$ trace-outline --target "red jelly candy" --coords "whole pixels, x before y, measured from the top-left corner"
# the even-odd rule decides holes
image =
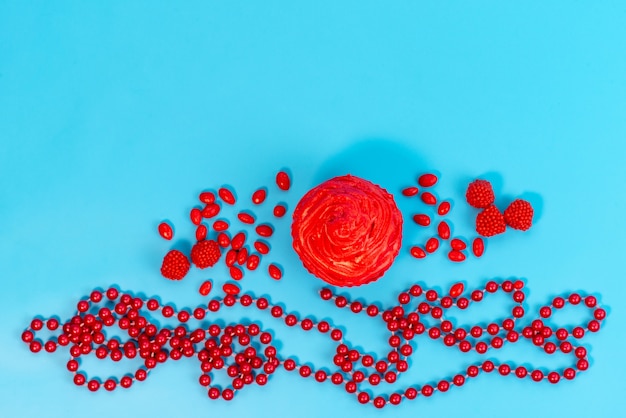
[[[229,271],[231,276],[234,280],[240,280],[243,278],[243,274],[242,270],[238,267],[233,265],[234,266],[231,266]]]
[[[451,288],[449,292],[450,297],[454,298],[458,297],[463,293],[464,287],[463,283],[455,283]]]
[[[218,190],[218,194],[221,199],[227,204],[232,205],[234,205],[236,201],[234,194],[228,189],[224,187],[223,187]]]
[[[210,218],[214,217],[219,214],[219,213],[221,209],[219,205],[215,203],[212,203],[205,206],[201,213],[203,218]]]
[[[425,250],[430,253],[431,253],[435,252],[438,249],[439,245],[439,241],[437,238],[433,237],[427,241],[427,242],[425,246]]]
[[[208,281],[203,282],[200,287],[199,289],[199,293],[203,296],[207,296],[210,292],[212,288],[212,283],[210,280],[206,280]]]
[[[273,213],[275,217],[279,218],[283,217],[286,213],[286,208],[284,205],[280,204],[279,204],[274,207]]]
[[[205,225],[201,224],[197,227],[196,232],[196,239],[197,241],[201,241],[205,239],[207,235],[207,228]]]
[[[269,276],[276,280],[280,280],[282,277],[282,272],[279,267],[273,264],[270,264],[268,268]]]
[[[225,262],[226,266],[231,267],[233,266],[236,261],[237,257],[237,251],[233,249],[232,249],[228,251],[225,258]]]
[[[270,225],[266,224],[264,224],[257,226],[256,229],[257,234],[263,237],[270,237],[273,233],[273,229]]]
[[[255,270],[258,266],[260,261],[260,257],[256,254],[253,254],[248,257],[246,264],[247,269],[253,271],[251,270]]]
[[[161,222],[158,227],[158,231],[161,237],[167,240],[171,240],[173,237],[173,231],[170,225],[164,222]]]
[[[464,250],[466,247],[466,243],[460,239],[456,238],[455,238],[451,240],[450,245],[451,243],[451,248],[455,250]]]
[[[231,246],[233,250],[239,250],[244,245],[246,238],[245,234],[243,232],[239,232],[232,238],[231,242]]]
[[[237,264],[242,265],[245,263],[248,257],[248,252],[246,248],[245,247],[238,251],[237,256]]]
[[[451,261],[456,262],[460,262],[464,261],[466,257],[465,256],[461,251],[455,250],[453,250],[448,253],[448,257]]]
[[[255,220],[254,216],[248,213],[244,212],[241,212],[237,214],[238,218],[242,223],[249,224],[254,224]]]
[[[231,295],[235,295],[240,293],[240,288],[236,284],[230,283],[225,283],[222,288],[225,293]]]
[[[418,188],[413,186],[414,187],[408,187],[402,190],[402,194],[405,196],[410,197],[416,195],[419,191],[419,189]]]
[[[255,249],[260,253],[264,255],[268,254],[270,249],[268,245],[265,243],[261,241],[256,241],[254,244]]]
[[[282,171],[281,171],[277,173],[276,178],[276,183],[280,190],[286,191],[289,190],[291,183],[289,176],[286,172]]]
[[[213,228],[214,230],[219,232],[227,230],[229,226],[228,222],[223,220],[216,220],[213,224]]]
[[[266,190],[264,189],[259,189],[254,192],[252,196],[252,200],[253,204],[258,205],[264,202],[266,198]]]
[[[450,235],[450,229],[448,224],[444,221],[443,221],[439,223],[438,228],[438,233],[441,239],[445,240],[449,239]]]
[[[415,246],[410,249],[410,251],[411,255],[416,258],[421,259],[419,258],[424,258],[426,255],[425,251],[421,248],[417,246]]]
[[[415,223],[421,226],[426,226],[430,225],[431,220],[429,216],[425,214],[417,214],[413,216],[413,219]]]
[[[482,239],[483,238],[477,238],[473,240],[472,248],[473,252],[476,257],[481,257],[484,251],[484,243]]]
[[[430,205],[434,205],[437,203],[437,199],[436,198],[432,193],[428,192],[424,192],[421,196],[421,199],[425,204]]]
[[[440,216],[446,215],[449,211],[451,207],[450,203],[446,201],[439,203],[439,205],[437,211]]]
[[[197,208],[193,208],[190,212],[190,218],[191,220],[194,225],[198,225],[201,223],[202,219],[202,212]]]
[[[228,234],[221,232],[223,233],[218,234],[217,241],[220,247],[224,248],[229,246],[230,244],[230,238],[228,235]]]
[[[436,175],[429,173],[420,176],[417,183],[423,187],[431,187],[437,183],[438,179]]]
[[[204,203],[206,204],[210,204],[215,202],[215,197],[214,193],[210,192],[202,192],[199,196],[199,200]]]

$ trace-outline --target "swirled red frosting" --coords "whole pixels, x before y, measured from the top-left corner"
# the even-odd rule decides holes
[[[292,227],[293,247],[307,270],[319,278],[335,286],[356,286],[368,283],[380,278],[393,262],[401,247],[402,229],[402,215],[396,205],[392,195],[382,188],[368,181],[352,175],[346,175],[333,178],[315,187],[305,194],[294,210]]]

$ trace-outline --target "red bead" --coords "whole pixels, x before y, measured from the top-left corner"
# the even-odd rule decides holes
[[[469,377],[475,377],[477,376],[479,372],[479,368],[477,366],[471,365],[473,366],[469,366],[467,370],[467,373]]]
[[[582,371],[587,370],[589,365],[587,360],[585,359],[579,359],[577,363],[577,368]]]
[[[455,386],[461,386],[463,385],[465,381],[465,377],[462,375],[458,374],[453,378],[453,382]]]
[[[100,387],[100,383],[96,380],[90,380],[88,383],[88,389],[93,392],[97,391]]]
[[[30,342],[29,348],[31,352],[36,353],[42,350],[42,344],[38,340],[34,340]]]
[[[505,376],[509,374],[511,370],[509,365],[505,364],[503,364],[499,366],[498,370],[501,375]]]
[[[493,362],[489,360],[486,360],[482,365],[482,370],[488,373],[494,370],[495,366]]]
[[[542,307],[540,310],[540,316],[543,318],[548,318],[551,316],[552,312],[550,308],[548,307]]]
[[[570,380],[574,379],[576,375],[576,371],[572,368],[566,368],[563,373],[563,375],[566,379]]]
[[[552,305],[554,308],[559,309],[563,308],[565,301],[562,297],[555,297],[553,300]]]
[[[407,399],[414,399],[417,397],[418,393],[418,391],[414,388],[413,388],[410,387],[405,390],[405,395]]]
[[[576,305],[580,303],[581,299],[580,295],[574,293],[569,296],[568,300],[572,305]]]
[[[442,392],[446,392],[448,390],[450,385],[449,382],[443,380],[439,382],[437,386],[438,390]]]
[[[429,385],[425,385],[421,388],[421,392],[423,396],[428,397],[432,395],[434,391],[433,387]]]
[[[397,393],[394,393],[389,396],[389,402],[393,405],[398,405],[401,403],[402,397],[401,395]]]
[[[532,380],[537,382],[542,380],[544,375],[542,374],[544,373],[539,370],[534,370],[531,374],[531,376]]]
[[[522,366],[520,366],[515,369],[515,373],[518,378],[523,378],[527,376],[528,372],[526,368]]]
[[[550,372],[548,375],[548,381],[553,384],[554,384],[558,383],[560,379],[560,375],[556,372]]]
[[[605,319],[606,315],[606,311],[605,310],[601,308],[597,308],[594,312],[594,318],[597,320],[601,320]]]
[[[369,402],[370,398],[369,394],[365,392],[362,392],[358,394],[357,398],[359,402],[359,403],[364,404],[368,402]]]
[[[82,374],[79,373],[75,375],[73,379],[74,383],[78,386],[81,386],[85,384],[86,380],[85,376]]]
[[[582,347],[577,347],[574,352],[576,357],[579,358],[583,358],[587,355],[587,351],[584,347],[580,346]]]

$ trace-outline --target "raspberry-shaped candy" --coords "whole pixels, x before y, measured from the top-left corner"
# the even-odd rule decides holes
[[[493,205],[486,208],[477,215],[476,220],[476,230],[481,236],[488,237],[496,235],[505,232],[506,228],[506,225],[503,214]]]
[[[170,250],[165,256],[161,268],[161,272],[163,276],[171,280],[180,280],[184,278],[188,271],[190,267],[190,263],[188,259],[184,254],[177,250]]]
[[[492,186],[490,182],[485,180],[477,179],[469,184],[466,193],[466,199],[469,205],[476,208],[486,208],[494,203],[495,198]]]
[[[504,219],[507,225],[514,229],[525,231],[529,229],[532,225],[532,220],[534,212],[531,204],[527,201],[520,199],[516,199],[508,206],[504,213]]]
[[[191,254],[191,259],[195,266],[202,269],[215,265],[221,256],[220,248],[217,242],[213,240],[204,240],[198,242],[192,247]]]

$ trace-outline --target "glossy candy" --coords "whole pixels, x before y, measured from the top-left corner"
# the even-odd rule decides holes
[[[429,192],[423,192],[420,197],[423,202],[428,205],[433,205],[437,204],[437,200],[435,196],[431,193]]]
[[[229,227],[229,225],[227,221],[223,220],[216,220],[213,224],[213,229],[218,232],[221,232],[227,230]]]
[[[190,212],[190,219],[194,225],[198,225],[201,223],[202,219],[202,214],[201,210],[197,208],[193,208]]]
[[[439,245],[439,241],[437,238],[433,237],[426,242],[425,247],[426,252],[431,253],[435,252],[438,249]]]
[[[276,178],[276,183],[279,189],[285,191],[289,190],[291,183],[290,177],[289,176],[286,172],[282,171],[281,171],[277,173]]]
[[[215,202],[215,194],[211,192],[202,192],[199,196],[199,200],[202,202],[206,204],[210,204]]]
[[[265,242],[261,241],[255,241],[254,246],[257,251],[261,254],[265,255],[269,253],[270,249],[270,248]]]
[[[424,214],[417,214],[413,216],[413,219],[415,223],[421,226],[426,226],[430,225],[431,221],[430,217],[428,215]]]
[[[272,236],[273,232],[273,228],[270,225],[266,224],[261,224],[263,225],[258,225],[255,230],[256,230],[257,234],[263,237],[268,237]]]
[[[206,239],[207,233],[207,228],[205,225],[201,224],[196,228],[196,233],[195,233],[197,242],[198,241],[201,241],[205,239]]]
[[[235,280],[241,280],[243,277],[243,271],[238,267],[233,265],[233,266],[230,267],[229,272],[231,277]]]
[[[459,297],[463,292],[464,288],[464,284],[462,283],[455,283],[450,289],[449,293],[450,297],[455,298]]]
[[[261,189],[256,190],[253,194],[251,199],[253,204],[258,205],[264,202],[267,194],[265,189],[261,188]]]
[[[276,280],[280,280],[282,277],[282,272],[280,268],[274,264],[270,264],[268,268],[268,270],[270,277]]]
[[[173,231],[171,227],[168,223],[164,222],[163,222],[158,225],[158,231],[161,237],[167,240],[171,240],[173,237]]]
[[[215,203],[212,203],[205,206],[201,212],[202,217],[207,219],[212,218],[218,215],[221,209],[219,205]]]
[[[477,257],[481,257],[484,251],[484,243],[482,238],[475,238],[472,245],[472,250],[475,256]]]
[[[239,232],[232,238],[231,242],[231,246],[233,250],[239,250],[244,244],[246,240],[246,236],[244,232]]]
[[[199,293],[203,296],[207,296],[210,292],[212,289],[212,283],[210,280],[206,280],[208,281],[203,282],[200,287],[199,289]]]
[[[287,210],[285,206],[281,204],[279,204],[274,207],[273,213],[275,217],[279,218],[283,217],[286,213],[286,209]]]
[[[445,240],[449,239],[450,235],[450,228],[448,224],[444,221],[441,221],[438,225],[438,234],[441,239]]]
[[[232,191],[224,187],[223,187],[218,190],[218,194],[221,199],[225,203],[229,205],[233,205],[236,203],[236,199]]]
[[[225,283],[222,288],[225,293],[229,295],[235,295],[240,293],[240,287],[233,283]]]
[[[410,254],[415,258],[419,258],[417,259],[423,258],[427,255],[426,254],[424,250],[421,247],[415,246],[410,248]]]
[[[461,251],[457,250],[453,250],[448,253],[448,257],[451,261],[456,262],[461,262],[465,260],[466,258],[464,254]]]
[[[254,269],[255,271],[258,266],[260,261],[260,257],[256,254],[251,254],[247,259],[246,265],[247,269],[253,271]]]
[[[254,224],[255,220],[254,216],[249,213],[245,212],[239,212],[237,216],[239,220],[243,223],[248,224]]]
[[[229,246],[231,241],[229,235],[223,232],[219,234],[218,233],[217,240],[218,244],[220,247],[225,248]]]
[[[429,173],[428,173],[421,175],[418,179],[418,184],[423,187],[431,187],[435,185],[437,183],[438,179],[436,175]]]
[[[460,239],[456,238],[455,238],[450,241],[451,248],[454,250],[462,250],[466,249],[466,243]]]
[[[449,202],[445,201],[444,201],[440,203],[437,209],[437,211],[438,215],[442,216],[447,214],[450,210],[451,206]]]
[[[419,190],[418,188],[413,186],[414,187],[408,187],[402,190],[402,194],[407,197],[410,197],[415,195],[418,194]]]

